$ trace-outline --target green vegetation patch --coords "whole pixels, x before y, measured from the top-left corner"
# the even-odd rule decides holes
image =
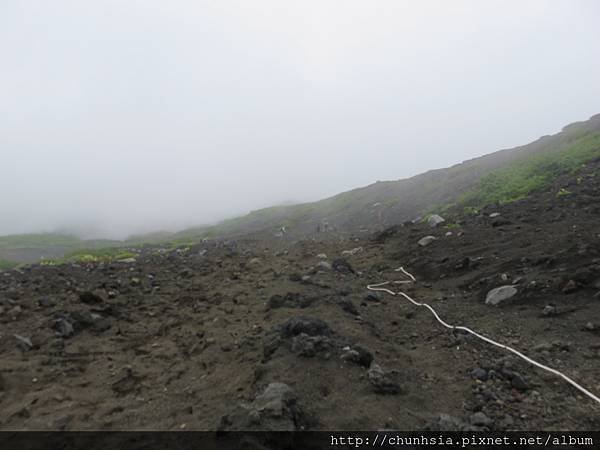
[[[11,269],[17,266],[19,264],[15,262],[2,259],[0,259],[0,270],[6,270]]]
[[[519,200],[526,197],[533,192],[545,188],[557,177],[569,173],[573,173],[582,168],[585,163],[596,158],[600,157],[600,134],[589,134],[574,140],[565,148],[555,152],[535,155],[519,159],[507,167],[495,171],[485,176],[480,180],[477,188],[461,197],[461,203],[472,206],[481,206],[494,203],[503,204]]]
[[[52,259],[46,259],[41,262],[42,265],[56,265],[68,263],[108,262],[137,257],[137,253],[119,248],[104,248],[100,249],[80,249],[69,253],[62,258]]]

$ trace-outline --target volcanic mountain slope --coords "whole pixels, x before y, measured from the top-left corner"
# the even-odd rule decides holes
[[[241,217],[225,221],[217,226],[186,230],[174,236],[182,239],[196,236],[233,236],[268,230],[271,234],[281,226],[286,226],[289,232],[296,238],[312,236],[318,226],[322,227],[324,219],[329,226],[341,232],[377,231],[397,223],[413,219],[418,216],[451,204],[485,200],[475,196],[481,189],[480,182],[490,181],[485,178],[491,173],[534,162],[552,172],[554,164],[561,164],[559,155],[581,155],[581,160],[592,154],[600,157],[600,113],[585,121],[573,123],[565,127],[557,134],[543,137],[529,144],[488,154],[447,168],[432,170],[408,179],[381,182],[342,193],[330,198],[311,203],[262,209]]]
[[[0,236],[0,269],[39,261],[43,259],[64,258],[77,259],[84,254],[81,250],[93,248],[102,253],[99,249],[136,246],[150,243],[193,242],[206,238],[237,238],[250,235],[271,237],[284,226],[289,238],[326,240],[354,233],[368,234],[382,230],[392,225],[435,211],[443,210],[453,205],[476,207],[492,202],[514,201],[546,186],[557,176],[577,169],[581,163],[600,156],[600,113],[586,121],[571,124],[555,135],[543,137],[528,145],[500,151],[464,162],[448,168],[433,170],[409,179],[381,182],[346,192],[317,202],[267,208],[211,226],[192,228],[175,233],[159,232],[131,237],[124,241],[96,240],[84,240],[72,235],[50,233],[34,235]]]
[[[133,261],[28,267],[0,273],[0,428],[4,430],[65,429],[169,429],[336,429],[591,430],[600,428],[600,406],[560,379],[469,335],[443,328],[426,309],[416,307],[401,297],[366,290],[368,284],[409,278],[394,269],[402,266],[416,277],[417,282],[389,285],[433,306],[448,323],[470,327],[567,374],[593,392],[600,395],[600,161],[596,160],[576,175],[557,179],[547,191],[500,207],[490,207],[474,215],[450,215],[436,229],[422,223],[398,225],[372,237],[323,242],[278,239],[214,241],[169,251],[156,247],[142,250]],[[516,294],[494,306],[484,303],[489,291],[508,284]],[[428,234],[434,237],[425,247],[417,243]]]

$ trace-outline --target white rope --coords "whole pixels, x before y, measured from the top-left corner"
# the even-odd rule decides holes
[[[515,349],[495,341],[474,331],[469,328],[462,326],[454,326],[449,324],[442,320],[434,309],[429,304],[417,302],[404,292],[395,292],[389,289],[381,287],[389,284],[391,282],[387,281],[382,283],[374,284],[366,286],[368,290],[385,292],[394,296],[401,295],[415,305],[421,307],[425,307],[433,314],[437,321],[447,328],[454,330],[461,330],[471,334],[484,341],[495,346],[509,351],[535,366],[560,377],[584,394],[596,402],[600,404],[600,398],[595,395],[585,388],[564,374],[557,370],[544,365],[532,359]],[[401,272],[408,276],[413,281],[416,281],[415,277],[400,267],[394,271]],[[411,281],[396,281],[395,283],[399,284],[410,283]]]

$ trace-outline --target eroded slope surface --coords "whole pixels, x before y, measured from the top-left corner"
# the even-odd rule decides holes
[[[450,323],[469,326],[565,373],[598,394],[600,390],[600,185],[597,164],[591,164],[578,180],[558,180],[550,191],[511,204],[486,209],[475,215],[450,217],[436,228],[408,222],[366,239],[345,239],[338,242],[290,241],[268,237],[253,240],[211,241],[171,252],[155,247],[142,251],[134,262],[121,262],[38,266],[0,272],[0,429],[381,429],[599,429],[600,407],[563,381],[472,337],[442,328],[427,310],[415,307],[402,298],[366,291],[367,284],[407,278],[394,270],[401,266],[416,276],[417,283],[392,286],[432,305]],[[484,303],[489,291],[505,285],[515,286],[516,294],[494,306]],[[437,238],[424,247],[417,243],[428,234]]]

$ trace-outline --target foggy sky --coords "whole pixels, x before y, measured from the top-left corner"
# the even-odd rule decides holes
[[[0,234],[79,228],[96,235],[123,237],[131,233],[208,223],[272,204],[315,200],[380,180],[398,179],[529,141],[600,112],[600,3],[595,0],[412,1],[150,0],[129,1],[1,0],[0,9]]]

